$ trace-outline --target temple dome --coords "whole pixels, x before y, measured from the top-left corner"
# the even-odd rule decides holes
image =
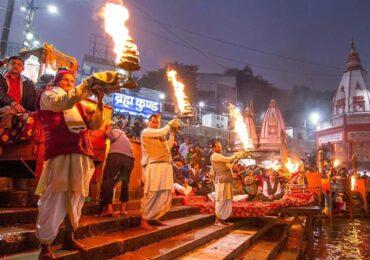
[[[352,38],[351,43],[351,48],[349,53],[347,57],[346,70],[343,75],[333,99],[333,105],[332,116],[339,116],[344,114],[353,113],[357,113],[370,112],[370,94],[367,85],[366,81],[367,73],[363,68],[361,62],[359,53],[355,46],[354,40]]]

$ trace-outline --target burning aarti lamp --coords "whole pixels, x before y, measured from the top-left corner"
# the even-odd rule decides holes
[[[128,38],[125,43],[125,47],[122,56],[119,61],[117,65],[119,67],[124,70],[128,72],[128,76],[125,80],[124,85],[127,88],[132,89],[137,87],[137,83],[135,81],[132,77],[132,72],[140,70],[140,64],[139,53],[137,49],[137,47],[132,38],[128,37]]]
[[[140,70],[140,64],[139,53],[136,45],[133,40],[130,36],[129,30],[126,25],[129,18],[129,13],[128,9],[124,6],[122,0],[118,0],[112,1],[110,0],[103,6],[101,14],[104,20],[105,30],[107,34],[111,37],[114,43],[114,52],[116,55],[116,65],[120,68],[126,71],[129,74],[125,75],[119,74],[120,86],[130,89],[136,88],[137,84],[132,77],[132,72]]]
[[[189,124],[189,120],[194,117],[189,99],[185,93],[185,86],[182,82],[178,80],[177,76],[177,72],[175,70],[168,68],[166,75],[167,75],[168,80],[171,84],[176,98],[176,118],[187,121],[184,123],[182,121],[182,126],[188,126]],[[178,133],[179,129],[174,129],[176,133],[177,131]]]

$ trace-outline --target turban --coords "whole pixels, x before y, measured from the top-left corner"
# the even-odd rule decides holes
[[[73,73],[71,71],[67,70],[62,70],[58,71],[54,78],[54,82],[53,80],[54,85],[55,85],[62,79],[64,75],[68,74],[73,75]]]

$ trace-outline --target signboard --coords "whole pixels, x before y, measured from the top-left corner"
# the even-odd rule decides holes
[[[334,134],[322,136],[318,138],[319,145],[321,145],[329,142],[333,143],[337,142],[341,142],[343,140],[342,135],[342,133],[336,133]]]
[[[121,113],[123,113],[127,112],[131,115],[132,115],[136,116],[141,115],[144,117],[148,118],[150,115],[155,114],[160,112],[160,102],[146,99],[146,98],[127,95],[126,94],[114,93],[113,98],[113,103],[112,101],[114,111]]]

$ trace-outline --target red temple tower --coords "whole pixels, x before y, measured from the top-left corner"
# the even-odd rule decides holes
[[[285,142],[285,135],[286,129],[284,120],[279,108],[275,99],[272,99],[266,112],[264,116],[262,124],[262,128],[260,136],[260,150],[279,151],[281,146],[282,142]]]

